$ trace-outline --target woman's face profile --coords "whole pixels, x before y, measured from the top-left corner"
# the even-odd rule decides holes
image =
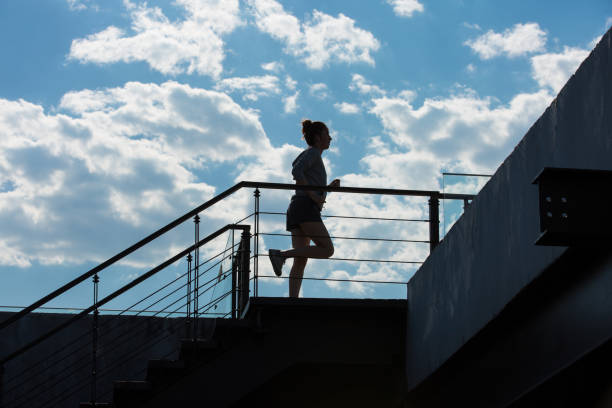
[[[331,140],[328,129],[324,129],[317,137],[317,147],[321,148],[321,150],[325,150],[329,148]]]

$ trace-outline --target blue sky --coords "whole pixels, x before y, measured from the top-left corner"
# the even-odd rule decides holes
[[[606,0],[514,2],[397,0],[352,1],[196,0],[155,1],[103,0],[8,0],[0,3],[0,275],[0,304],[26,305],[240,180],[291,182],[290,163],[303,147],[299,124],[304,117],[327,122],[334,140],[325,156],[330,177],[342,179],[343,185],[440,190],[443,171],[493,173],[612,24],[612,3]],[[424,200],[353,196],[332,194],[326,206],[329,214],[427,218]],[[191,227],[186,227],[105,273],[105,291],[122,284],[182,248],[191,241]],[[407,281],[416,268],[390,265],[318,262],[308,268],[310,276]],[[332,235],[428,239],[425,224],[329,221]],[[424,260],[427,246],[336,242],[337,257]],[[244,192],[203,215],[203,235],[246,214],[252,209],[251,192]],[[304,296],[386,296],[365,285],[320,284],[304,287]],[[287,192],[264,192],[263,210],[284,211],[288,198]],[[481,184],[476,179],[446,180],[456,191],[475,192]],[[283,232],[283,219],[262,219],[264,231]],[[269,282],[265,293],[285,295],[286,283]],[[264,238],[261,249],[288,245],[287,239]],[[444,224],[449,227],[458,214],[446,210]],[[66,305],[83,301],[76,295],[56,303]],[[225,245],[225,237],[205,251],[212,253]],[[261,272],[272,272],[265,261]]]

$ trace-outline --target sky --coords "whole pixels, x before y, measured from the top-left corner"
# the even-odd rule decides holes
[[[305,146],[299,124],[305,118],[327,122],[333,141],[324,157],[330,179],[339,178],[344,186],[437,190],[476,193],[487,178],[443,177],[442,172],[493,174],[612,24],[612,3],[608,0],[567,1],[554,0],[500,2],[452,0],[288,1],[264,0],[4,0],[0,6],[0,306],[25,306],[242,180],[291,183],[291,162]],[[323,213],[349,216],[427,219],[427,203],[421,198],[366,196],[334,193],[329,196]],[[101,291],[107,294],[193,242],[193,225],[185,225],[101,274]],[[407,282],[419,264],[319,261],[307,265],[307,277]],[[427,223],[328,218],[325,223],[333,236],[428,240]],[[427,244],[345,240],[337,239],[335,257],[423,261],[429,252]],[[403,297],[406,288],[329,281],[305,283],[301,295],[331,297]],[[253,212],[253,191],[241,191],[202,214],[202,237]],[[290,192],[265,190],[261,198],[261,211],[285,212]],[[52,304],[75,307],[91,301],[91,282]],[[261,217],[261,232],[284,233],[284,218],[267,214]],[[268,278],[259,294],[287,296],[286,281]],[[259,252],[290,246],[288,237],[262,236]],[[458,204],[444,203],[443,234],[461,214]],[[225,235],[203,249],[203,259],[226,247],[229,238]],[[184,260],[169,270],[165,277],[178,276],[186,269]],[[266,258],[260,260],[260,274],[273,274]]]

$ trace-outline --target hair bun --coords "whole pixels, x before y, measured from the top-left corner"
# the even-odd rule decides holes
[[[307,130],[310,128],[311,128],[313,122],[312,121],[308,119],[304,119],[302,122],[302,134],[305,135],[310,132]]]

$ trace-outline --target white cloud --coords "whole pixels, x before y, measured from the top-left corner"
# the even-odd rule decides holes
[[[0,240],[0,265],[15,266],[23,268],[31,266],[30,260],[28,256],[10,243],[4,240]]]
[[[603,35],[602,35],[594,38],[589,44],[589,49],[594,49],[601,40],[603,37]]]
[[[70,9],[70,10],[77,11],[81,11],[87,9],[87,4],[85,4],[90,2],[87,0],[67,0],[68,5]]]
[[[276,152],[270,143],[256,114],[242,108],[225,94],[170,82],[160,84],[128,83],[121,87],[94,91],[88,90],[68,93],[62,98],[58,113],[46,113],[41,106],[21,100],[15,101],[0,99],[0,183],[0,223],[3,233],[0,243],[0,264],[26,266],[36,262],[43,264],[100,261],[215,194],[215,187],[197,176],[196,170],[215,164],[227,162],[238,168],[243,161],[259,163]],[[207,229],[234,221],[228,218],[243,207],[235,207],[230,210],[206,212]],[[167,256],[172,245],[161,242],[155,251],[158,257],[144,257],[140,263],[149,264]],[[291,151],[290,147],[284,147],[281,152]],[[267,174],[275,174],[272,168]],[[239,204],[247,204],[235,198]]]
[[[297,81],[294,80],[291,76],[287,75],[285,79],[285,85],[288,89],[293,90],[295,89],[297,85]]]
[[[283,69],[284,69],[284,67],[282,63],[277,61],[272,61],[274,62],[265,63],[261,65],[262,69],[272,72],[277,73]]]
[[[341,102],[343,103],[338,103],[334,104],[334,107],[339,111],[344,114],[356,114],[360,112],[360,108],[357,105],[346,102]]]
[[[552,99],[552,95],[545,89],[533,94],[518,94],[506,105],[493,106],[491,98],[480,98],[473,91],[467,90],[460,94],[451,96],[447,98],[427,99],[418,107],[413,106],[411,101],[403,98],[375,98],[370,112],[379,118],[391,140],[403,151],[407,151],[414,157],[420,157],[427,162],[435,162],[428,172],[419,171],[419,178],[412,180],[410,174],[390,172],[390,176],[394,174],[405,174],[402,178],[411,179],[415,184],[423,185],[422,181],[437,177],[440,168],[447,167],[449,163],[460,163],[463,169],[473,171],[491,171],[499,164]],[[385,155],[384,159],[391,164],[389,156]]]
[[[311,20],[302,23],[294,16],[286,12],[281,4],[274,0],[249,0],[250,9],[255,17],[255,24],[261,31],[269,34],[274,38],[285,43],[285,53],[301,58],[310,69],[321,69],[330,63],[339,62],[350,63],[363,62],[374,66],[374,61],[370,54],[380,47],[378,40],[368,31],[355,27],[355,21],[341,13],[336,18],[314,9]]]
[[[423,5],[417,0],[387,0],[387,3],[393,6],[394,13],[401,17],[412,17],[413,13],[418,12],[422,12],[424,9]]]
[[[384,95],[385,91],[376,85],[370,84],[362,75],[358,74],[353,74],[351,82],[349,86],[350,90],[358,92],[362,94],[371,94],[379,96]]]
[[[476,71],[476,67],[472,64],[471,63],[466,66],[466,71],[470,73],[472,73]]]
[[[275,76],[271,75],[267,75],[263,76],[225,78],[215,85],[215,89],[223,91],[232,92],[238,91],[244,93],[243,99],[255,101],[262,96],[268,96],[280,93],[279,79]]]
[[[556,93],[558,93],[582,62],[589,54],[588,50],[577,48],[565,47],[562,53],[550,53],[538,55],[531,58],[532,72],[533,77],[541,87],[548,87]]]
[[[546,43],[546,33],[541,29],[537,23],[532,23],[520,24],[513,25],[512,29],[507,29],[502,33],[497,33],[491,30],[480,36],[475,39],[465,41],[463,45],[467,45],[483,59],[490,59],[497,56],[505,55],[512,58],[536,52],[543,51]]]
[[[299,98],[300,91],[296,91],[295,94],[288,96],[283,99],[284,105],[284,112],[287,113],[295,113],[298,107],[297,100],[298,96]]]
[[[132,20],[131,35],[118,27],[110,26],[99,32],[82,39],[73,40],[68,58],[85,63],[96,63],[100,64],[122,62],[146,61],[153,69],[167,75],[174,75],[182,73],[208,75],[216,78],[221,74],[224,55],[222,36],[231,32],[240,25],[238,0],[176,0],[176,4],[184,8],[186,12],[185,20],[177,22],[170,21],[159,7],[149,8],[146,3],[136,6],[128,2],[126,4]]]
[[[309,94],[319,99],[324,99],[328,97],[329,96],[328,91],[328,87],[326,84],[322,83],[314,83],[316,84],[312,84],[309,88]]]
[[[467,28],[476,30],[481,31],[482,29],[479,25],[475,23],[476,24],[467,23],[469,22],[465,22],[464,21],[463,26]]]

